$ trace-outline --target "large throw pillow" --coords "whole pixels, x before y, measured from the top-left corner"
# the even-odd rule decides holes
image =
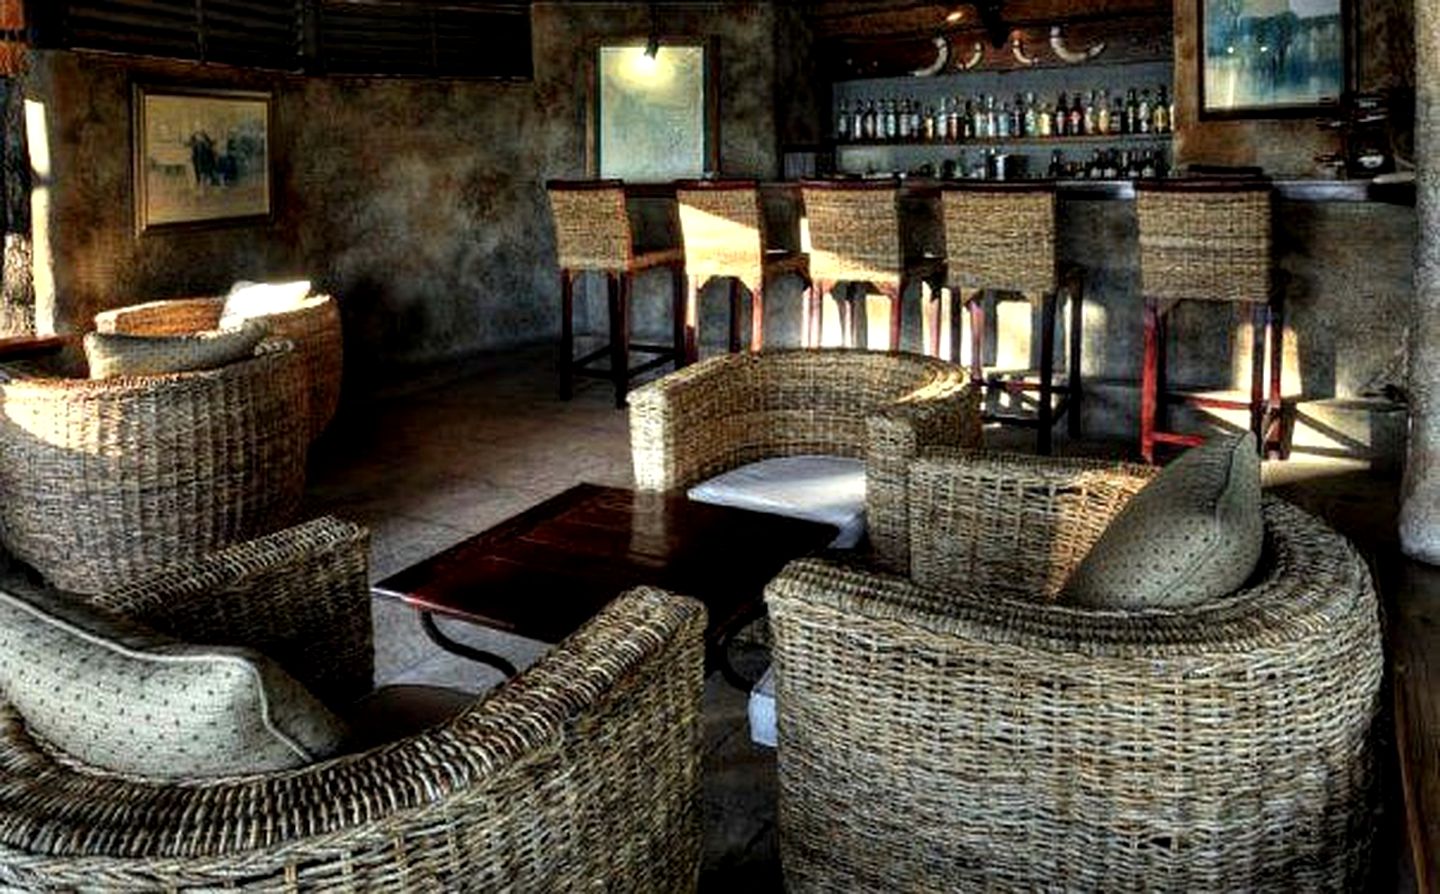
[[[866,533],[865,507],[866,479],[864,460],[821,454],[770,458],[743,465],[702,482],[689,489],[686,495],[692,500],[830,524],[839,529],[836,538],[830,545],[835,548],[853,548]]]
[[[308,279],[277,283],[257,283],[241,281],[235,283],[225,297],[220,318],[220,326],[233,325],[247,319],[296,310],[303,306],[311,292],[312,284]]]
[[[1165,468],[1119,512],[1070,576],[1060,594],[1061,602],[1099,608],[1188,607],[1234,592],[1248,580],[1263,550],[1263,529],[1260,493],[1260,466],[1253,434],[1215,438],[1189,451]]]
[[[237,326],[182,335],[154,336],[91,332],[85,335],[84,346],[91,379],[105,379],[120,376],[146,376],[216,368],[253,356],[257,347],[269,329],[262,321],[247,321]]]
[[[63,752],[93,767],[163,779],[210,777],[269,772],[302,766],[336,752],[347,732],[344,724],[274,662],[248,649],[187,644],[169,638],[64,593],[27,587],[0,593],[0,692],[22,717],[30,731]]]

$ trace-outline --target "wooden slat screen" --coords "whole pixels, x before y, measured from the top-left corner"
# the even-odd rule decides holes
[[[293,71],[345,74],[529,79],[532,73],[529,3],[524,0],[217,0],[28,0],[32,14],[32,34],[36,46],[90,49]]]

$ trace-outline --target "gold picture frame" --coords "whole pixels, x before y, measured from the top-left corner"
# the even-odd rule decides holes
[[[142,234],[160,230],[269,222],[273,212],[271,140],[274,94],[263,91],[136,85],[133,92],[133,172],[136,230]]]

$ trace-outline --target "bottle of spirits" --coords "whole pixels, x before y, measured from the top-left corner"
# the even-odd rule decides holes
[[[1080,94],[1075,93],[1068,115],[1068,134],[1072,136],[1080,136],[1085,134],[1084,125],[1084,115],[1083,102]]]
[[[1110,105],[1107,90],[1101,89],[1095,102],[1095,122],[1096,132],[1100,134],[1111,134],[1111,116]]]
[[[1170,112],[1170,105],[1166,88],[1163,84],[1158,87],[1158,91],[1152,112],[1153,123],[1152,131],[1159,134],[1169,133],[1171,129]]]
[[[1097,121],[1096,98],[1096,93],[1092,90],[1087,98],[1083,111],[1082,118],[1082,129],[1085,134],[1094,134],[1099,132],[1096,125]]]
[[[1025,96],[1025,110],[1022,125],[1022,132],[1025,137],[1035,137],[1039,135],[1038,112],[1036,106],[1036,100],[1034,92],[1027,92]]]
[[[1127,92],[1125,111],[1125,124],[1124,133],[1133,134],[1139,133],[1138,118],[1139,106],[1135,88],[1130,88]]]
[[[1042,103],[1036,115],[1037,135],[1046,138],[1054,136],[1054,115],[1048,103]]]
[[[1142,92],[1137,111],[1138,118],[1139,132],[1147,134],[1152,131],[1153,121],[1152,101],[1150,90],[1146,87]]]
[[[865,124],[866,118],[866,114],[861,102],[857,100],[853,111],[851,127],[851,139],[858,140],[868,138]]]
[[[884,101],[883,112],[884,129],[883,138],[891,140],[898,138],[899,131],[898,126],[898,112],[895,100],[891,99]]]
[[[847,101],[842,99],[839,104],[836,119],[836,132],[835,134],[837,141],[844,142],[850,140],[850,125],[851,121],[849,109]]]
[[[913,136],[911,128],[910,107],[910,101],[908,100],[901,100],[897,112],[897,137],[901,139],[909,139]]]
[[[1064,165],[1062,152],[1057,149],[1052,151],[1049,166],[1047,173],[1051,179],[1061,179],[1064,175]]]
[[[1055,110],[1054,131],[1055,136],[1070,136],[1069,121],[1069,108],[1066,93],[1062,91],[1058,97]]]

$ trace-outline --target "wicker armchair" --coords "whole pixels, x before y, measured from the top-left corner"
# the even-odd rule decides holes
[[[59,587],[85,593],[105,592],[172,562],[192,561],[211,551],[277,529],[290,521],[302,497],[305,478],[305,393],[296,355],[288,343],[278,343],[254,358],[215,369],[166,375],[95,380],[13,372],[0,380],[0,543]]]
[[[262,316],[272,337],[284,338],[294,342],[309,389],[309,439],[317,438],[334,416],[339,402],[343,368],[343,342],[340,316],[336,302],[329,295],[312,295],[298,309]],[[156,301],[101,312],[95,316],[95,327],[100,332],[144,335],[181,334],[215,328],[221,318],[225,297],[198,297]]]
[[[640,490],[679,490],[736,467],[770,457],[811,454],[863,457],[866,461],[866,507],[881,507],[867,522],[871,545],[883,559],[902,559],[908,523],[903,508],[907,462],[923,446],[978,446],[980,437],[978,392],[962,367],[917,355],[894,352],[801,349],[714,357],[636,389],[630,397],[630,432],[635,485]]]
[[[694,890],[699,866],[699,711],[702,687],[704,609],[697,602],[642,588],[623,595],[529,670],[444,723],[413,736],[297,769],[251,776],[164,783],[120,776],[86,767],[31,737],[16,710],[0,701],[0,886],[27,890],[116,891],[242,888],[248,891],[542,891],[607,890],[645,892]],[[104,603],[165,632],[201,641],[251,646],[271,655],[316,693],[339,697],[369,683],[371,626],[366,573],[367,535],[355,525],[324,518],[241,546],[103,598]]]
[[[1249,586],[1220,601],[1182,611],[1106,612],[1047,604],[1110,518],[1147,479],[1139,469],[954,452],[913,463],[910,488],[914,581],[812,558],[793,563],[767,589],[778,684],[781,855],[789,891],[1005,890],[1364,891],[1372,824],[1372,725],[1383,668],[1376,596],[1365,564],[1347,542],[1314,518],[1275,498],[1265,500],[1266,552]]]

